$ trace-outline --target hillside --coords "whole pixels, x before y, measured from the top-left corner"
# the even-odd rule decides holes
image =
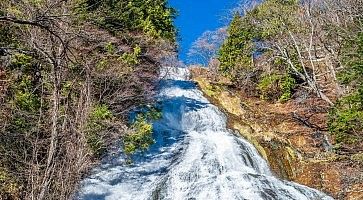
[[[212,57],[207,67],[193,67],[193,78],[207,97],[221,108],[229,117],[229,127],[238,131],[247,139],[256,146],[262,156],[268,160],[272,168],[280,177],[323,190],[338,199],[362,199],[362,194],[363,117],[362,96],[362,51],[363,47],[362,38],[362,1],[334,1],[328,0],[303,2],[291,1],[268,0],[258,4],[252,4],[245,9],[237,9],[232,20],[227,29],[228,34],[216,56]]]
[[[139,149],[147,148],[152,142],[149,120],[152,115],[140,115],[136,121],[129,123],[128,114],[135,109],[146,106],[151,114],[156,112],[152,105],[159,74],[160,62],[164,56],[174,56],[176,32],[173,23],[175,11],[167,6],[167,2],[163,0],[149,1],[141,0],[133,1],[51,0],[36,0],[26,1],[2,0],[0,6],[0,155],[0,199],[69,199],[74,192],[81,178],[113,147],[122,141],[125,151],[131,153]]]

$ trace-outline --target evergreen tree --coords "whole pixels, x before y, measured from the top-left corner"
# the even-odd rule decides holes
[[[352,89],[350,93],[338,100],[336,104],[332,109],[330,113],[329,128],[330,132],[334,135],[339,143],[351,143],[353,144],[363,140],[363,71],[363,35],[361,32],[357,38],[357,39],[353,41],[353,44],[348,44],[348,49],[351,49],[350,46],[357,46],[356,53],[352,54],[354,51],[349,51],[348,57],[346,58],[347,62],[347,68],[341,73],[339,77],[343,84],[347,85]]]
[[[118,0],[104,0],[100,1],[88,0],[80,2],[80,9],[89,20],[92,20],[102,27],[112,31],[128,30],[133,31],[141,31],[155,38],[160,37],[171,40],[175,40],[176,31],[173,22],[176,11],[172,8],[168,7],[166,0],[136,0],[132,1]]]
[[[247,68],[251,65],[252,45],[252,31],[248,26],[243,20],[242,16],[238,13],[236,13],[228,28],[227,33],[228,31],[228,36],[224,43],[221,47],[218,58],[221,64],[219,69],[221,73],[230,78],[235,78],[237,71],[242,68]]]

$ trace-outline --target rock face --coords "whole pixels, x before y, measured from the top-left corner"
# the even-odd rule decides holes
[[[363,199],[363,168],[360,159],[353,160],[352,156],[338,155],[333,152],[333,140],[326,131],[326,108],[323,102],[318,99],[307,99],[303,101],[292,101],[284,104],[276,103],[270,103],[262,101],[257,98],[246,97],[237,91],[231,91],[223,84],[211,82],[207,77],[197,75],[195,72],[191,74],[207,98],[227,114],[229,127],[235,130],[237,134],[240,134],[252,143],[263,157],[268,161],[271,168],[279,177],[312,187],[323,191],[338,199],[356,200]],[[303,121],[308,117],[310,121]]]

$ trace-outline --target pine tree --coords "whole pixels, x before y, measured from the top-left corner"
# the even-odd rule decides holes
[[[357,39],[353,41],[353,44],[348,44],[348,49],[354,52],[354,50],[351,50],[350,46],[357,46],[356,53],[349,53],[349,55],[346,59],[347,61],[346,65],[347,65],[346,69],[341,73],[339,77],[343,84],[347,85],[352,88],[350,93],[338,100],[336,104],[332,109],[330,113],[329,128],[330,132],[335,136],[338,142],[345,143],[356,143],[363,140],[363,133],[362,135],[363,127],[363,35],[361,32],[357,38]]]
[[[232,78],[235,77],[237,71],[242,68],[247,68],[251,65],[252,45],[252,31],[248,26],[243,20],[242,16],[238,13],[236,13],[233,18],[227,31],[228,32],[228,36],[226,40],[222,46],[219,52],[219,56],[218,58],[221,64],[219,69],[221,73],[228,77]]]

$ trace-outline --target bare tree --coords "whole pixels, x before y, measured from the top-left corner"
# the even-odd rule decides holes
[[[188,54],[188,59],[191,64],[200,64],[207,67],[209,62],[216,57],[218,50],[227,36],[226,28],[224,27],[218,29],[214,31],[207,31],[202,34],[192,45],[192,46],[189,50]]]

